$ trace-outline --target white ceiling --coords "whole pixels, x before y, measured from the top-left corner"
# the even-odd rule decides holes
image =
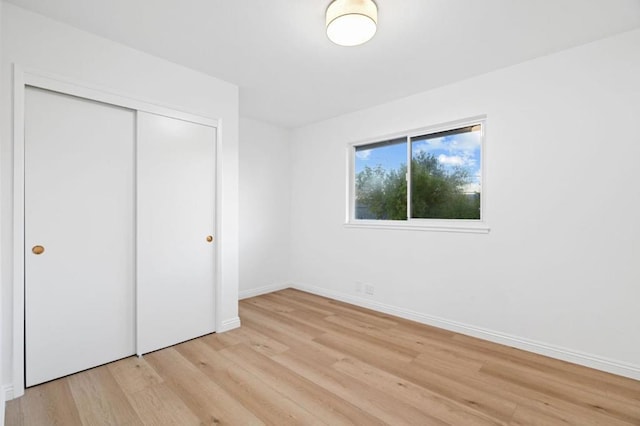
[[[327,39],[324,29],[324,12],[330,0],[9,0],[9,2],[87,31],[239,85],[241,115],[289,127],[299,126],[385,102],[611,35],[640,27],[640,0],[376,0],[379,8],[379,29],[373,40],[363,46],[348,48],[334,45]]]

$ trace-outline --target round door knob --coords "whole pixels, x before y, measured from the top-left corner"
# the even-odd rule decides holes
[[[208,242],[212,242],[213,241],[213,237],[212,235],[208,235],[206,238],[207,243]]]
[[[44,247],[40,245],[37,245],[32,248],[32,252],[36,255],[40,255],[41,254],[45,251]]]

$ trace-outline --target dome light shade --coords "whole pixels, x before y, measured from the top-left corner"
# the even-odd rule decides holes
[[[377,7],[373,0],[334,0],[327,9],[326,14],[326,29],[328,38],[333,42],[342,46],[354,46],[362,44],[366,42],[372,38],[376,31],[377,25]]]

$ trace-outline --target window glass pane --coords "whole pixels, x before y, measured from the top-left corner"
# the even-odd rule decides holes
[[[446,219],[480,219],[481,169],[481,145],[482,137],[480,124],[411,138],[411,218]]]
[[[355,147],[355,219],[407,220],[407,185],[406,181],[407,165],[407,138],[403,138]]]

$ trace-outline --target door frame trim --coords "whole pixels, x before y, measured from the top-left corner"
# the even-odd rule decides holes
[[[14,63],[13,68],[13,254],[13,309],[12,370],[13,398],[24,395],[25,388],[25,329],[24,325],[25,315],[25,242],[24,234],[25,228],[25,188],[24,184],[25,174],[24,139],[25,109],[25,88],[30,86],[138,111],[142,111],[213,127],[217,130],[215,146],[216,164],[215,228],[217,245],[215,259],[216,264],[215,287],[215,330],[219,331],[222,324],[220,316],[222,311],[221,300],[222,269],[220,244],[224,241],[220,211],[221,195],[221,164],[222,123],[220,119],[207,117],[183,111],[178,107],[167,105],[161,105],[152,101],[133,98],[126,94],[78,80],[36,69],[22,66]]]

